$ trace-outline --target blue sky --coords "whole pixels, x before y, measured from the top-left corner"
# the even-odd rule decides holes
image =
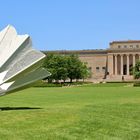
[[[91,49],[102,49],[107,48],[110,41],[117,40],[140,39],[140,12],[139,8],[140,4],[140,0],[2,0],[0,8],[0,29],[3,29],[6,25],[10,24],[15,26],[19,34],[23,34],[27,33],[31,36],[33,41],[34,47],[40,50],[68,50]]]

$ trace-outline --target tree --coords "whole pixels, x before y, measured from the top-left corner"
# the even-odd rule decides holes
[[[72,54],[72,56],[71,54],[68,58],[68,76],[70,80],[71,83],[73,79],[76,79],[78,81],[80,79],[84,79],[88,77],[89,76],[89,72],[87,67],[86,64],[80,61],[77,55]]]
[[[79,66],[78,68],[78,63],[79,61],[78,56],[77,56],[73,54],[69,56],[68,59],[68,76],[70,80],[71,83],[74,78],[75,80],[78,74]]]
[[[57,55],[57,61],[56,59],[57,63],[57,75],[58,75],[57,79],[59,80],[63,80],[65,83],[65,81],[68,77],[68,73],[67,68],[68,67],[67,62],[67,58],[68,57],[64,56],[59,55],[58,57]]]
[[[55,60],[54,62],[55,58],[54,54],[48,54],[43,64],[43,67],[47,69],[48,69],[48,70],[51,74],[52,75],[47,78],[48,80],[48,82],[52,82],[53,78],[54,79],[56,71],[55,68],[56,63]]]
[[[81,62],[78,57],[79,56],[72,54],[74,55],[65,56],[67,55],[62,55],[48,54],[45,61],[43,65],[52,75],[48,78],[48,81],[51,82],[54,80],[57,82],[59,82],[59,80],[63,80],[65,83],[65,80],[69,78],[70,80],[71,83],[73,79],[76,79],[78,81],[80,79],[84,79],[88,77],[89,73],[89,71],[85,63]]]
[[[65,59],[65,56],[50,54],[48,54],[43,65],[44,67],[48,69],[48,71],[52,74],[49,78],[48,76],[48,79],[50,83],[52,80],[56,80],[57,83],[59,80],[63,80],[65,83],[65,81],[68,77],[67,74],[68,76],[67,69],[67,59]]]
[[[91,72],[87,67],[86,63],[84,63],[82,64],[81,73],[81,77],[83,80],[83,81],[87,78],[91,76]]]
[[[133,73],[135,79],[139,79],[140,77],[140,61],[137,61],[134,68],[133,69],[134,72]]]

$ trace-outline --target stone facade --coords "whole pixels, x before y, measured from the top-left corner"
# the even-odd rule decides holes
[[[78,54],[79,57],[81,61],[86,62],[88,67],[92,74],[90,79],[94,81],[94,80],[105,81],[119,81],[126,80],[124,81],[133,80],[133,76],[131,75],[130,70],[140,58],[140,40],[130,40],[126,41],[114,41],[109,44],[109,48],[105,50],[88,50],[70,51],[54,51],[58,53],[67,55],[68,54]]]

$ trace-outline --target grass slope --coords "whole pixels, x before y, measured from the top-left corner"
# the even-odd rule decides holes
[[[3,111],[0,111],[0,140],[136,140],[140,139],[140,88],[128,87],[124,84],[104,84],[100,85],[88,85],[80,87],[56,88],[32,88],[15,93],[11,94],[7,96],[0,97],[0,107]],[[42,108],[40,109],[33,109],[35,108]]]

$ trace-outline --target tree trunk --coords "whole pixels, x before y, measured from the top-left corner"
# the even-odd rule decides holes
[[[56,83],[59,83],[59,80],[55,80]]]
[[[52,83],[52,79],[48,79],[48,83]]]
[[[72,78],[70,78],[70,83],[72,83]]]

